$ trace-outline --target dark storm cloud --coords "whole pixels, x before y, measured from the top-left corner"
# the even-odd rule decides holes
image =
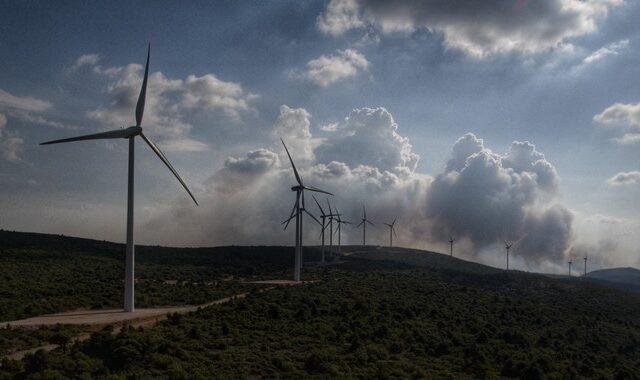
[[[331,35],[340,35],[349,30],[372,27],[384,33],[401,32],[413,32],[420,29],[442,34],[447,47],[457,49],[476,57],[482,57],[494,53],[515,52],[534,53],[558,46],[573,37],[581,36],[594,31],[598,20],[607,14],[611,7],[622,4],[622,0],[537,0],[533,1],[495,0],[480,1],[474,0],[428,0],[424,1],[404,0],[389,1],[379,0],[332,0],[317,21],[320,30]]]

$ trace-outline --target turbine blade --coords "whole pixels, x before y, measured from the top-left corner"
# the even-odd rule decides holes
[[[393,221],[392,224],[392,225],[396,225],[395,224],[397,220],[397,216],[396,216]]]
[[[297,181],[300,186],[303,186],[303,183],[301,178],[299,175],[291,156],[289,152],[287,147],[282,138],[281,137],[281,141],[284,147],[289,159],[293,169],[295,177]]]
[[[364,220],[358,224],[355,228],[359,228],[362,224],[363,226],[364,221]]]
[[[140,126],[143,116],[145,105],[146,93],[148,74],[150,54],[150,42],[148,48],[147,61],[146,59],[145,71],[142,85],[136,107],[136,126]]]
[[[364,204],[363,207],[363,219],[366,219],[366,210]]]
[[[296,209],[297,205],[298,207],[300,196],[300,192],[297,193],[296,201],[293,207],[289,218],[284,222],[281,224],[286,224],[283,230],[286,230],[290,222],[294,217]]]
[[[372,221],[367,220],[365,221],[371,225],[371,226],[375,226],[376,225],[371,222]]]
[[[335,195],[327,191],[323,190],[320,189],[312,186],[304,186],[303,185],[304,189],[309,190],[315,192],[324,193],[330,195]]]
[[[327,203],[329,211],[329,215],[333,215],[332,209],[331,208],[330,203],[328,198],[326,198]]]
[[[394,236],[398,237],[397,236],[397,234],[395,228],[392,227],[392,229]]]
[[[317,205],[320,211],[322,216],[323,216],[327,215],[325,214],[324,211],[315,197],[315,196],[312,195],[312,197]]]
[[[322,224],[320,222],[315,216],[305,209],[304,208],[304,212],[308,214],[318,225],[322,226]]]
[[[111,131],[92,134],[75,137],[56,140],[48,141],[39,144],[41,145],[45,145],[61,143],[87,140],[104,139],[127,138],[129,133],[124,129],[120,129]]]
[[[185,183],[174,168],[166,157],[156,145],[142,133],[139,134],[143,139],[151,148],[175,176],[190,196],[196,205],[199,205],[197,201]]]

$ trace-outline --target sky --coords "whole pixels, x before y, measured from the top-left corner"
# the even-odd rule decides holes
[[[141,244],[183,246],[293,244],[293,229],[283,230],[279,222],[287,218],[295,199],[293,173],[279,138],[284,139],[306,183],[334,192],[331,201],[348,221],[360,222],[363,204],[376,227],[367,230],[368,244],[388,245],[387,223],[398,217],[396,245],[446,252],[453,236],[455,256],[504,267],[504,240],[512,241],[510,268],[565,273],[569,259],[579,264],[588,255],[590,268],[640,265],[640,203],[640,88],[634,84],[639,76],[640,3],[628,0],[394,0],[162,2],[9,1],[0,2],[0,207],[1,229],[61,234],[116,241],[124,241],[126,210],[127,142],[119,139],[39,146],[43,141],[133,126],[135,105],[141,84],[147,44],[151,43],[149,86],[143,124],[145,134],[159,145],[201,204],[197,207],[162,163],[139,139],[136,148],[136,241]],[[305,244],[318,244],[319,226],[306,219]],[[360,244],[362,231],[348,226],[341,235],[346,244]],[[308,195],[306,209],[319,213]]]

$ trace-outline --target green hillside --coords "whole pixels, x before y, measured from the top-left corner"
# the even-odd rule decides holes
[[[60,350],[27,356],[22,362],[4,361],[0,378],[163,378],[179,379],[240,378],[523,378],[531,379],[600,378],[640,379],[640,296],[577,279],[557,279],[517,272],[506,272],[432,253],[409,250],[364,249],[359,254],[354,246],[342,264],[304,269],[303,277],[321,280],[307,285],[273,289],[227,304],[208,307],[187,315],[174,315],[155,327],[147,329],[128,329],[114,336],[108,329],[95,334],[88,341],[70,346],[65,354]],[[189,266],[192,259],[203,277],[210,263],[205,260],[210,254],[187,256],[176,265]],[[245,262],[258,259],[246,253],[255,248],[236,248]],[[261,265],[248,265],[256,275],[268,274]],[[281,269],[274,264],[272,275]],[[286,263],[290,256],[283,256],[282,263]],[[455,263],[460,263],[462,270],[456,270]],[[155,249],[148,247],[153,258]]]

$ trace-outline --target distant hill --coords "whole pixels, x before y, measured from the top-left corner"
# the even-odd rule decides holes
[[[389,261],[407,264],[418,267],[423,267],[443,271],[454,271],[463,273],[482,274],[494,274],[503,273],[503,270],[485,265],[461,259],[440,253],[429,251],[396,247],[391,248],[387,247],[373,246],[348,246],[342,247],[344,253],[350,257],[363,258],[363,259]]]
[[[604,269],[591,272],[586,275],[586,278],[591,281],[600,283],[604,285],[611,286],[620,289],[640,293],[640,270],[629,267],[624,268],[618,268]]]

